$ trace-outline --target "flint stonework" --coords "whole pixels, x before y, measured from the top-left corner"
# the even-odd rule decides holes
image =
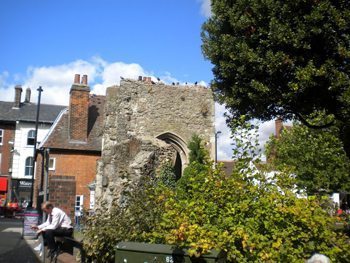
[[[98,164],[96,186],[97,207],[102,204],[120,203],[123,193],[130,185],[138,182],[142,176],[156,176],[158,170],[164,163],[169,162],[173,164],[180,163],[180,173],[188,163],[188,152],[187,143],[195,132],[202,138],[212,157],[214,156],[214,102],[211,90],[201,86],[188,86],[156,84],[149,81],[121,80],[120,86],[114,86],[107,89],[106,98],[104,132],[102,146],[102,157]],[[176,158],[180,158],[180,161],[176,162]]]

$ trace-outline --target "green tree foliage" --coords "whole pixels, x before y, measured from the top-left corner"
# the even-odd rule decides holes
[[[104,204],[93,216],[88,217],[84,231],[84,248],[88,257],[96,262],[114,262],[115,250],[115,246],[121,241],[149,241],[145,234],[152,231],[155,226],[160,222],[162,214],[164,210],[164,204],[165,196],[169,190],[163,184],[149,178],[144,178],[141,183],[133,187],[126,193],[128,201],[127,205],[113,204],[109,210]],[[152,239],[157,241],[157,238]]]
[[[230,177],[222,171],[220,166],[214,166],[205,155],[203,163],[192,161],[186,169],[186,173],[176,184],[175,188],[165,186],[162,180],[151,180],[145,179],[129,194],[127,206],[114,205],[110,210],[99,210],[93,217],[89,218],[84,236],[84,246],[89,256],[99,262],[113,262],[115,245],[120,241],[135,241],[172,244],[175,246],[188,248],[188,252],[195,257],[214,249],[225,251],[230,262],[302,262],[316,252],[325,254],[331,258],[332,262],[346,262],[350,257],[350,240],[341,233],[334,231],[334,219],[322,208],[324,201],[317,199],[297,198],[293,192],[294,182],[289,176],[290,172],[276,174],[274,178],[267,178],[263,172],[253,173],[247,164],[244,169],[236,169]],[[241,155],[248,161],[247,155]]]
[[[350,2],[346,0],[271,0],[264,1],[247,0],[212,0],[212,16],[203,25],[202,38],[203,42],[202,49],[204,54],[213,64],[214,79],[212,85],[220,101],[225,103],[230,110],[232,118],[236,119],[243,115],[250,119],[256,118],[265,121],[280,117],[287,119],[297,118],[305,124],[314,128],[326,127],[335,124],[340,127],[339,135],[345,146],[346,153],[350,156],[350,25]],[[316,110],[323,111],[332,118],[321,125],[316,126],[309,123],[306,118]]]
[[[176,176],[174,168],[171,164],[172,163],[165,163],[161,168],[157,177],[156,180],[166,186],[170,188],[174,188],[176,184]]]
[[[197,134],[193,134],[191,139],[188,144],[188,147],[190,151],[189,156],[189,161],[190,163],[195,162],[202,164],[207,160],[205,160],[206,156],[206,152],[204,148],[203,146],[202,148],[202,139]]]
[[[267,145],[266,155],[271,157],[270,159],[274,166],[278,169],[286,165],[292,167],[293,171],[296,175],[297,183],[301,188],[305,188],[308,194],[312,194],[319,193],[321,190],[327,193],[343,191],[350,191],[350,160],[346,155],[338,138],[334,135],[337,132],[333,129],[323,130],[312,130],[303,125],[296,124],[289,130],[284,129],[279,139],[271,137]]]
[[[246,120],[246,116],[242,115],[240,118],[231,120],[229,124],[231,128],[231,132],[232,136],[231,136],[233,148],[233,157],[236,161],[241,162],[245,165],[245,163],[250,161],[255,160],[259,161],[260,155],[259,142],[258,138],[259,136],[258,132],[259,126],[247,121]],[[240,169],[240,167],[237,168]]]
[[[297,198],[292,190],[294,183],[286,173],[281,173],[271,180],[267,180],[263,173],[252,175],[247,168],[243,173],[236,172],[231,176],[227,176],[218,168],[214,168],[209,162],[198,169],[198,165],[189,165],[189,173],[193,176],[188,176],[165,201],[163,218],[148,238],[154,242],[159,241],[181,247],[186,247],[191,255],[198,256],[212,249],[222,250],[226,252],[230,262],[303,262],[315,252],[323,253],[330,257],[335,262],[345,262],[350,256],[350,250],[349,239],[341,234],[334,231],[334,221],[321,206],[322,202],[316,199],[309,199]],[[182,186],[186,186],[186,191],[183,191]]]

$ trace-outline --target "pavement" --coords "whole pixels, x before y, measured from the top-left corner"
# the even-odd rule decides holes
[[[0,218],[0,263],[40,263],[39,254],[32,249],[38,244],[38,241],[31,239],[22,239],[22,220],[14,218]]]
[[[42,241],[39,239],[36,240],[31,238],[22,238],[23,224],[23,220],[18,218],[8,218],[0,217],[0,263],[46,263],[51,261],[44,256],[47,252],[46,248],[44,254],[39,255],[39,252],[34,251],[34,248]],[[76,249],[73,250],[73,255],[62,251],[59,255],[57,259],[57,263],[77,263],[77,254],[79,258],[80,252]]]

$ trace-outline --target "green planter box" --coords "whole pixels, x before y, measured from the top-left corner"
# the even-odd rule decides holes
[[[226,261],[224,253],[213,251],[209,254],[204,255],[199,258],[191,258],[185,250],[181,249],[177,249],[170,245],[156,244],[152,244],[133,242],[120,242],[116,247],[115,263],[192,263],[190,262],[199,263],[225,263]]]

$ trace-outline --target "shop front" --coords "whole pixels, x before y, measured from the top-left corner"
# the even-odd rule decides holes
[[[25,208],[30,200],[32,187],[32,183],[30,179],[12,179],[12,202],[18,202],[19,206]]]
[[[6,206],[7,196],[7,183],[8,185],[7,177],[0,177],[0,216],[4,214],[4,207]]]

